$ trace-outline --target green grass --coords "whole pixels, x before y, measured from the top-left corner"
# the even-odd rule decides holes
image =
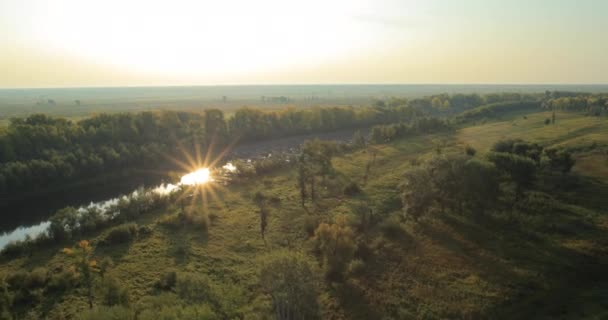
[[[599,266],[608,264],[608,220],[602,211],[581,201],[576,203],[566,201],[571,197],[598,196],[605,186],[604,181],[586,185],[586,190],[554,195],[557,199],[548,212],[524,216],[508,209],[490,214],[482,220],[448,214],[436,214],[418,224],[399,223],[391,236],[385,235],[379,226],[360,236],[372,252],[362,276],[351,278],[342,284],[330,284],[320,281],[318,286],[324,318],[333,319],[480,318],[584,318],[608,314],[608,303],[597,297],[605,297],[608,276]],[[469,144],[483,152],[497,140],[506,137],[537,141],[547,145],[576,145],[583,139],[593,139],[602,145],[608,141],[602,134],[606,128],[605,122],[572,114],[559,114],[556,125],[544,126],[543,121],[549,114],[541,112],[511,120],[484,124],[462,129],[454,135],[438,135],[410,138],[375,147],[378,156],[366,184],[362,179],[370,154],[363,149],[334,158],[333,164],[337,172],[335,179],[328,181],[326,189],[320,188],[322,197],[316,206],[309,204],[306,209],[300,208],[295,169],[287,169],[262,177],[218,189],[208,204],[208,212],[216,216],[207,232],[191,226],[177,232],[155,222],[162,217],[178,210],[158,211],[141,216],[136,223],[151,226],[153,233],[127,244],[95,248],[95,257],[111,256],[117,265],[108,273],[118,278],[128,287],[134,302],[154,292],[154,283],[168,270],[186,271],[205,274],[215,281],[234,284],[246,289],[250,303],[265,303],[257,283],[257,259],[269,251],[281,248],[304,252],[311,261],[317,261],[304,227],[307,215],[313,215],[321,221],[332,221],[337,214],[352,215],[352,206],[358,203],[367,203],[376,214],[385,217],[400,214],[399,187],[403,173],[414,159],[432,154],[438,140],[447,144],[444,152],[458,149],[460,145]],[[28,256],[0,263],[0,271],[5,273],[42,266],[52,269],[65,263],[66,257],[60,253],[61,244]],[[85,299],[77,290],[49,300],[57,303],[35,305],[33,319],[45,314],[52,318],[60,314],[74,316],[88,307]],[[265,241],[260,237],[258,211],[251,198],[258,189],[281,199],[281,203],[271,209]],[[599,156],[586,154],[577,164],[575,171],[590,176],[607,177]],[[362,194],[349,199],[337,191],[350,180],[361,186]],[[94,243],[104,238],[108,230],[104,230],[90,237]]]

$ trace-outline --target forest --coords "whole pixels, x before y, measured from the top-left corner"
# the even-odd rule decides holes
[[[267,110],[243,107],[228,115],[216,108],[197,112],[161,111],[101,114],[75,121],[39,114],[14,119],[0,132],[0,192],[3,200],[123,171],[170,170],[171,159],[186,154],[213,152],[216,158],[230,146],[310,133],[353,129],[354,135],[346,141],[307,140],[293,153],[255,159],[233,159],[234,169],[224,174],[211,167],[215,179],[199,184],[142,188],[100,206],[66,207],[50,215],[48,231],[7,245],[0,251],[0,319],[420,319],[585,318],[608,315],[605,301],[599,298],[608,280],[603,268],[608,262],[608,222],[605,211],[608,183],[608,95],[557,91],[540,93],[443,94],[411,99],[397,98],[380,99],[364,107],[322,107]]]

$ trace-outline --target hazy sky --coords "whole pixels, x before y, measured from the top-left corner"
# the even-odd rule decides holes
[[[608,83],[608,0],[433,0],[421,1],[399,0],[170,0],[0,0],[0,87],[108,86],[321,83]]]

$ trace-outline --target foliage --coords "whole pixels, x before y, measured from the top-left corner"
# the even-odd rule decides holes
[[[107,235],[105,239],[106,243],[110,245],[113,245],[125,243],[133,241],[137,236],[138,232],[138,228],[137,224],[133,223],[129,223],[112,228]]]
[[[437,155],[418,166],[406,171],[403,186],[402,203],[406,215],[416,220],[427,213],[432,209],[439,207],[442,211],[448,208],[453,212],[464,213],[465,209],[478,213],[482,212],[496,200],[499,194],[499,187],[496,170],[493,164],[480,160],[456,154]]]
[[[316,319],[320,318],[316,289],[314,284],[315,280],[309,264],[302,255],[285,251],[278,251],[267,255],[262,261],[260,276],[260,283],[265,292],[271,296],[274,311],[275,319],[281,320],[302,319]]]
[[[326,268],[327,276],[331,279],[340,279],[345,271],[348,264],[353,257],[356,248],[355,235],[352,229],[347,224],[346,216],[338,216],[333,224],[322,223],[316,228],[314,240],[316,247],[320,253]]]
[[[546,149],[545,152],[549,160],[548,164],[551,169],[556,170],[564,174],[568,173],[572,168],[576,162],[571,153],[566,150],[550,149]]]
[[[356,182],[350,181],[343,189],[343,193],[348,196],[354,196],[361,193],[362,191],[358,184]]]
[[[536,175],[536,163],[530,158],[511,153],[501,152],[490,152],[487,156],[490,161],[495,164],[496,168],[507,175],[516,187],[516,195],[521,195],[524,189],[530,187],[534,183]]]
[[[461,122],[477,120],[488,118],[494,118],[508,112],[540,109],[541,103],[533,99],[532,101],[510,101],[493,103],[476,107],[477,108],[470,109],[458,115],[457,120]]]

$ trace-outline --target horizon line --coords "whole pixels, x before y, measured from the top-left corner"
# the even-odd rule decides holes
[[[172,87],[176,88],[199,87],[248,87],[293,86],[409,86],[498,86],[586,86],[608,86],[608,83],[519,83],[365,83],[360,83],[271,83],[257,84],[253,83],[233,84],[203,84],[165,85],[140,85],[106,86],[102,85],[80,86],[51,86],[29,87],[0,87],[0,90],[24,90],[47,89],[104,89],[127,88],[168,88]]]

